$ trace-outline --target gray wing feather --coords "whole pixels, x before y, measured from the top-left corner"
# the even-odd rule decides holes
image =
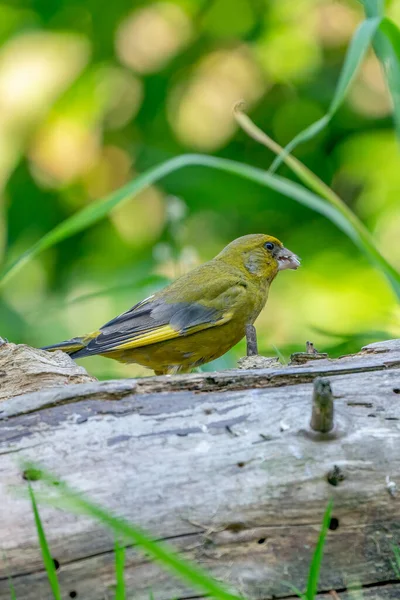
[[[210,324],[217,321],[221,318],[221,310],[204,306],[197,303],[179,302],[170,304],[161,299],[147,299],[109,322],[100,329],[100,334],[94,339],[90,341],[86,347],[70,355],[75,358],[109,352],[115,349],[123,343],[152,330],[165,325],[169,325],[174,329],[184,334],[192,328],[205,323]]]

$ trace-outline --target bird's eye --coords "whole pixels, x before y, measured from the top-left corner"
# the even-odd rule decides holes
[[[271,242],[268,242],[263,246],[267,249],[271,251],[273,250],[275,245]]]

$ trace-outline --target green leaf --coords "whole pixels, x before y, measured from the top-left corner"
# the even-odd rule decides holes
[[[394,22],[387,18],[383,20],[378,32],[374,46],[379,59],[381,60],[386,76],[389,90],[391,94],[393,105],[393,115],[397,136],[400,141],[400,30]]]
[[[385,4],[385,0],[361,0],[361,1],[364,6],[367,15],[372,16],[376,16],[383,17],[384,15]]]
[[[322,527],[314,553],[312,561],[310,566],[308,578],[306,596],[307,600],[314,600],[317,593],[320,570],[322,561],[325,542],[330,522],[333,503],[330,501],[324,515]]]
[[[104,198],[92,203],[63,222],[43,237],[13,263],[5,267],[0,274],[0,285],[5,283],[9,277],[30,260],[44,250],[101,220],[116,206],[123,203],[153,183],[171,173],[188,166],[205,166],[229,173],[258,183],[291,198],[326,217],[347,235],[366,255],[372,264],[379,268],[389,281],[395,293],[400,299],[400,274],[388,263],[375,246],[372,237],[353,212],[349,210],[345,213],[332,203],[313,193],[297,183],[279,176],[268,173],[258,168],[234,161],[206,155],[190,154],[176,157],[148,170],[117,191]]]
[[[357,29],[348,48],[343,66],[335,92],[326,115],[301,132],[284,148],[282,153],[275,158],[269,170],[272,174],[280,166],[286,156],[298,145],[312,138],[328,125],[329,122],[343,102],[350,86],[366,53],[381,22],[381,17],[374,16],[363,21]]]
[[[125,549],[116,538],[115,545],[115,561],[116,581],[116,585],[115,600],[125,600],[125,584],[124,577],[125,555]]]
[[[29,484],[29,492],[38,536],[42,554],[43,562],[46,569],[47,575],[51,589],[53,593],[54,600],[61,600],[61,596],[57,576],[53,559],[51,555],[41,521],[36,502],[32,487]],[[38,470],[33,469],[37,474]]]
[[[320,199],[324,199],[325,203],[332,206],[341,216],[342,222],[347,222],[359,238],[359,242],[355,242],[360,248],[363,247],[366,254],[372,263],[385,273],[395,292],[399,298],[399,285],[400,277],[396,270],[382,257],[375,247],[372,236],[363,224],[358,218],[337,194],[300,161],[295,157],[290,154],[282,154],[282,157],[284,161],[297,176],[307,187],[317,194]],[[283,148],[273,140],[264,132],[252,122],[252,120],[241,110],[240,105],[237,105],[234,111],[235,117],[238,123],[242,128],[251,138],[267,147],[278,155],[282,153]]]
[[[41,480],[50,485],[55,493],[51,496],[40,496],[41,500],[53,506],[71,511],[77,514],[90,516],[113,530],[115,534],[134,543],[152,559],[157,561],[184,581],[199,589],[203,594],[212,596],[220,600],[242,600],[239,596],[232,594],[221,584],[211,577],[199,567],[179,556],[176,551],[166,544],[154,541],[150,536],[135,525],[113,515],[104,509],[88,500],[81,494],[74,491],[51,475],[41,470]],[[25,468],[37,468],[27,464]]]
[[[287,589],[289,589],[302,600],[307,600],[307,599],[306,595],[302,592],[295,586],[289,582],[285,581],[283,581],[281,582],[289,588]]]
[[[396,24],[388,18],[384,18],[385,4],[384,0],[361,0],[366,14],[368,18],[378,18],[382,20],[374,39],[373,46],[378,57],[381,62],[386,75],[388,87],[393,101],[393,114],[397,135],[400,141],[400,31]]]

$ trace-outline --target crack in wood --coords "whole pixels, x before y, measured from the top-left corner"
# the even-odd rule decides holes
[[[329,368],[314,365],[307,370],[303,367],[298,367],[285,369],[249,371],[236,370],[221,372],[211,376],[207,374],[195,374],[168,378],[168,376],[146,378],[135,380],[112,381],[95,383],[71,385],[60,388],[48,389],[3,401],[0,411],[0,420],[6,420],[22,415],[29,415],[45,409],[72,404],[87,400],[118,401],[128,397],[164,393],[174,393],[188,391],[205,394],[214,392],[221,392],[244,391],[250,389],[259,389],[297,385],[311,382],[318,376],[331,377],[336,376],[393,369],[400,365],[400,361],[388,361],[384,364],[378,364],[343,367],[336,365]]]
[[[343,596],[337,596],[345,593],[347,597],[346,600],[355,600],[358,597],[353,593],[359,591],[372,590],[382,588],[386,588],[395,587],[400,599],[400,582],[398,581],[394,580],[383,583],[366,585],[359,588],[340,588],[333,590],[331,589],[320,592],[314,597],[321,600],[324,598],[327,600],[329,596],[335,600],[339,597],[339,600],[345,600]],[[177,596],[175,600],[202,600],[207,597],[203,595],[187,595],[183,596]],[[298,600],[298,596],[284,596],[280,595],[278,596],[273,597],[280,600]],[[337,595],[332,595],[332,592]],[[393,596],[395,599],[397,596]]]
[[[379,589],[385,589],[395,588],[396,594],[398,593],[399,595],[393,596],[393,598],[400,598],[400,581],[393,578],[393,580],[388,580],[384,582],[380,582],[362,585],[358,587],[351,587],[347,588],[345,587],[334,589],[327,589],[319,591],[315,598],[325,598],[332,597],[332,591],[337,597],[340,593],[339,600],[352,600],[359,597],[355,594],[360,591],[362,593],[369,590],[373,591]],[[298,600],[298,596],[282,596],[280,595],[275,597],[281,600]],[[360,600],[364,599],[368,599],[361,595]],[[184,600],[183,598],[179,598],[176,600]],[[342,595],[345,594],[346,598]],[[384,600],[383,596],[381,600]],[[333,596],[334,600],[335,596]]]
[[[109,549],[104,551],[86,555],[72,560],[64,561],[60,564],[60,568],[76,564],[87,561],[91,559],[112,555],[115,553],[115,545]],[[186,539],[192,537],[198,537],[198,533],[191,532],[186,534],[181,534],[174,536],[168,536],[154,541],[158,542],[169,542],[176,540]],[[47,571],[43,568],[35,570],[17,573],[12,575],[13,580],[15,579],[37,575],[46,575]],[[0,582],[8,582],[10,579],[10,575],[5,576],[0,576]],[[135,548],[136,544],[128,544],[124,546],[125,550]],[[150,561],[144,558],[142,562],[138,562],[135,564],[148,564]]]
[[[162,538],[155,538],[155,541],[161,543],[178,542],[187,540],[191,538],[196,542],[195,546],[186,548],[185,552],[192,548],[201,547],[201,540],[213,541],[214,538],[218,538],[219,534],[227,532],[229,534],[229,538],[224,537],[222,542],[215,541],[216,546],[222,545],[226,546],[233,545],[239,546],[245,543],[259,542],[261,535],[264,542],[268,537],[268,530],[274,531],[279,529],[288,530],[288,523],[260,524],[254,526],[241,523],[228,523],[219,525],[217,529],[213,529],[212,525],[202,525],[184,517],[180,518],[202,531],[192,531],[175,535],[166,536]],[[115,552],[115,547],[112,545],[107,549],[100,552],[88,554],[60,563],[60,567],[65,567],[86,562],[91,559],[102,557],[112,556]],[[36,575],[47,574],[45,569],[41,568],[24,572],[13,573],[11,578],[16,579]],[[309,521],[311,522],[295,523],[290,527],[299,530],[313,528],[317,530],[320,526],[320,522],[316,521]],[[367,588],[392,583],[392,581],[365,584],[363,587]],[[150,560],[143,557],[143,560],[136,560],[135,566],[147,564],[151,564]],[[124,544],[125,550],[132,549],[139,549],[139,556],[141,552],[139,548],[136,544]],[[367,525],[360,524],[356,526],[347,527],[348,530],[362,529]],[[0,576],[0,582],[5,581],[9,581],[9,575],[5,576]],[[347,589],[342,587],[339,591],[344,591]]]
[[[322,360],[305,366],[82,384],[43,391],[1,402],[0,465],[1,473],[0,535],[18,597],[33,600],[44,595],[47,582],[28,502],[11,491],[25,485],[15,454],[34,461],[84,493],[95,502],[165,541],[171,540],[176,550],[249,599],[292,597],[282,583],[284,578],[303,588],[328,499],[334,496],[335,530],[329,531],[320,577],[318,600],[334,600],[328,591],[338,590],[340,600],[352,600],[347,590],[351,581],[360,581],[366,600],[397,600],[400,584],[392,582],[392,546],[400,544],[400,506],[388,492],[388,481],[400,486],[400,437],[399,368],[400,340],[382,343],[377,350],[335,361]],[[63,597],[73,590],[84,600],[97,600],[113,593],[114,563],[112,536],[98,523],[44,506],[40,508],[53,555],[61,566],[59,573]],[[169,576],[133,546],[126,547],[126,589],[139,600],[147,600],[149,585],[159,600],[196,598],[185,584]],[[319,443],[308,436],[313,378],[329,374],[342,435]],[[5,567],[0,565],[0,600],[10,600]],[[340,484],[333,487],[327,477],[331,472]],[[32,484],[40,491],[42,483]]]

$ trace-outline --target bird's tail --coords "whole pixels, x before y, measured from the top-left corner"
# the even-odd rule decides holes
[[[82,338],[77,337],[59,343],[41,348],[42,350],[51,351],[49,352],[60,350],[72,356],[76,352],[86,347],[87,342]]]

